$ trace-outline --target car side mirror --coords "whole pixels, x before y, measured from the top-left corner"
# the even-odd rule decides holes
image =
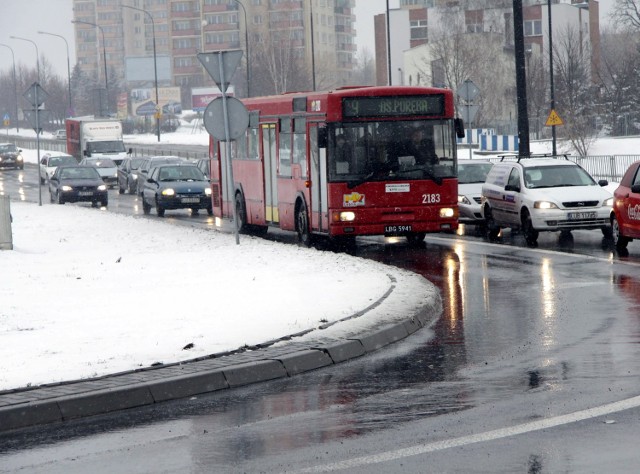
[[[640,184],[636,184],[631,186],[631,192],[636,194],[640,193]]]
[[[598,181],[598,184],[602,187],[604,187],[608,185],[608,180],[604,179],[602,179]]]
[[[506,185],[504,189],[506,190],[504,191],[509,191],[520,192],[520,186],[512,185]]]

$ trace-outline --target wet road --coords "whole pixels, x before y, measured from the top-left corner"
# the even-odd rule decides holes
[[[629,244],[630,257],[619,258],[597,232],[575,232],[572,238],[542,234],[538,249],[527,249],[521,236],[506,233],[499,244],[486,243],[470,229],[467,236],[432,235],[423,248],[411,248],[400,240],[362,239],[356,254],[419,272],[440,288],[445,306],[442,316],[433,327],[366,358],[289,379],[106,416],[0,436],[0,472],[312,472],[333,471],[356,472],[632,472],[640,465],[637,442],[640,431],[640,280],[640,242]],[[135,212],[135,196],[110,194],[110,211]],[[177,214],[169,222],[209,226],[208,218]],[[273,233],[271,239],[291,241],[291,234]]]

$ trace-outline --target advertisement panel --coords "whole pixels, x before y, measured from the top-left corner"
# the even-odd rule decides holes
[[[216,98],[221,96],[222,94],[219,88],[214,86],[214,87],[192,88],[192,110],[199,112],[204,112],[209,103]],[[227,96],[234,96],[234,90],[233,86],[229,86],[227,90]]]
[[[154,116],[159,110],[163,114],[178,114],[182,112],[182,108],[180,100],[180,87],[160,87],[158,91],[159,107],[156,106],[155,99],[155,88],[144,88],[132,89],[130,94],[131,110],[131,114],[135,116]]]

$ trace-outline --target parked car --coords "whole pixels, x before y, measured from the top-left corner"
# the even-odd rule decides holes
[[[144,159],[140,166],[138,171],[137,194],[142,196],[142,190],[145,182],[149,174],[150,169],[155,166],[163,164],[171,164],[180,163],[186,160],[182,158],[177,156],[153,156]]]
[[[101,206],[108,206],[108,190],[96,168],[89,166],[81,166],[76,164],[72,166],[58,166],[49,180],[49,186],[50,200],[59,204],[64,204],[67,202],[91,202],[93,207],[97,207],[99,202]]]
[[[497,237],[502,227],[520,229],[529,245],[536,245],[539,231],[570,231],[576,229],[601,229],[604,236],[612,236],[610,217],[613,200],[612,194],[602,187],[609,185],[606,180],[596,181],[582,167],[564,157],[531,157],[496,163],[492,168],[482,189],[482,210],[487,229],[488,237],[492,239]]]
[[[66,130],[64,129],[58,129],[60,130],[56,130],[53,134],[54,139],[62,140],[66,140]]]
[[[142,204],[144,214],[149,214],[152,207],[156,208],[157,216],[162,217],[167,209],[191,209],[193,214],[197,214],[200,209],[206,209],[209,215],[213,215],[210,183],[196,165],[187,163],[176,163],[156,166],[152,168],[149,177],[145,182],[143,187]]]
[[[127,157],[122,162],[118,168],[117,172],[118,176],[118,183],[119,193],[123,195],[126,190],[131,194],[136,194],[138,177],[139,176],[138,171],[145,157]]]
[[[479,159],[470,159],[468,160],[459,160],[458,165],[458,194],[459,222],[465,224],[479,225],[480,226],[484,225],[484,220],[481,208],[481,200],[482,188],[487,176],[493,165],[491,162]]]
[[[21,154],[23,150],[17,149],[16,144],[10,143],[0,143],[0,167],[7,168],[24,169],[24,162],[23,158]]]
[[[614,192],[614,204],[610,215],[614,244],[617,250],[622,252],[626,251],[628,243],[635,239],[640,238],[640,160],[630,166],[625,173],[618,187]]]
[[[118,172],[116,163],[112,159],[106,158],[99,158],[85,157],[80,161],[80,165],[85,166],[91,166],[95,167],[105,183],[110,187],[115,187],[118,182]]]
[[[44,184],[53,174],[58,166],[71,165],[77,165],[78,163],[76,159],[72,156],[67,154],[54,152],[50,152],[44,154],[41,158],[39,166],[40,184]]]

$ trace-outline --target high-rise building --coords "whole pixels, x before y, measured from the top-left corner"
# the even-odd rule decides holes
[[[180,86],[183,103],[187,104],[193,87],[213,86],[212,81],[198,60],[197,53],[239,49],[245,51],[245,56],[233,79],[237,96],[279,93],[297,89],[323,89],[349,84],[354,71],[356,47],[353,10],[356,0],[73,0],[77,62],[83,72],[100,84],[104,81],[105,63],[110,84],[126,90],[149,85],[149,75],[142,77],[135,72],[153,56],[153,44],[155,38],[156,58],[161,58],[158,77],[163,86]]]

